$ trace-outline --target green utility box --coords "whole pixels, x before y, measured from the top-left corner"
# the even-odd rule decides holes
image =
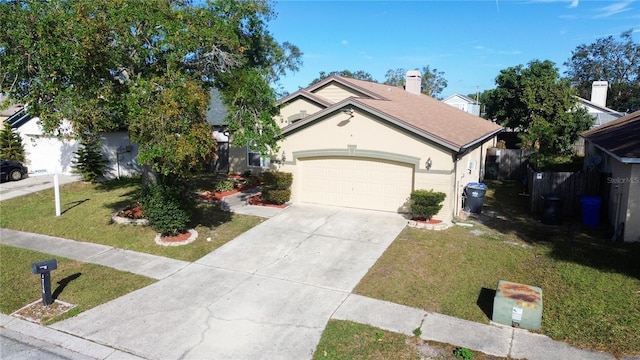
[[[500,280],[497,289],[494,299],[492,321],[497,323],[531,330],[535,330],[541,328],[541,322],[543,306],[542,295],[542,290],[537,287]]]

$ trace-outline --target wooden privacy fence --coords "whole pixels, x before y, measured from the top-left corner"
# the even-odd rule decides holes
[[[543,212],[544,204],[543,195],[548,194],[554,194],[559,195],[562,201],[563,216],[572,216],[581,214],[581,205],[580,201],[582,196],[601,196],[603,205],[607,204],[608,194],[605,193],[609,188],[603,185],[607,175],[599,172],[586,173],[580,172],[535,172],[532,168],[527,168],[527,186],[530,197],[530,208],[531,212],[537,214]]]
[[[530,152],[531,151],[519,149],[510,149],[488,148],[487,151],[485,161],[485,178],[489,179],[510,180],[522,181],[527,173],[526,171]]]

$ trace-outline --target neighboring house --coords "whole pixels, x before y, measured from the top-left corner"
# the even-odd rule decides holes
[[[591,99],[587,100],[576,96],[578,106],[588,109],[588,114],[596,118],[593,128],[607,123],[608,122],[624,116],[625,114],[606,107],[606,102],[608,90],[608,81],[594,81],[592,85]]]
[[[280,101],[281,111],[278,120],[282,126],[282,134],[279,143],[280,149],[272,160],[249,152],[241,153],[233,149],[232,171],[259,170],[269,167],[293,174],[292,201],[342,206],[396,212],[406,210],[405,204],[412,190],[424,189],[444,192],[447,196],[442,209],[435,218],[448,222],[461,211],[463,189],[469,183],[481,180],[485,149],[493,144],[495,137],[503,128],[490,122],[454,108],[420,92],[420,75],[409,71],[405,89],[398,87],[336,76],[332,76],[288,96]]]
[[[480,103],[466,96],[458,94],[454,94],[441,101],[461,110],[467,112],[476,116],[480,116]]]
[[[610,188],[608,203],[604,205],[609,211],[607,215],[610,223],[617,229],[620,224],[624,224],[624,242],[636,242],[640,240],[640,110],[580,134],[585,140],[586,149],[585,167],[588,172],[596,169],[606,173],[611,173],[611,177],[607,178],[607,183]]]
[[[74,158],[80,143],[73,138],[72,126],[68,121],[64,121],[53,136],[44,134],[39,123],[39,118],[30,116],[25,108],[21,108],[6,120],[8,124],[17,130],[21,137],[25,152],[25,165],[29,168],[29,175],[72,174]],[[102,152],[109,162],[106,177],[111,178],[140,174],[140,168],[137,162],[137,146],[131,143],[126,131],[101,133],[102,147]]]

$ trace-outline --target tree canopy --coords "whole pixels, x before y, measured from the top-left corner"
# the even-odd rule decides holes
[[[318,76],[318,77],[311,81],[310,85],[314,84],[320,81],[333,75],[336,75],[344,77],[352,78],[357,80],[361,80],[375,82],[371,74],[362,70],[352,71],[346,69],[341,71],[333,71],[329,72],[321,71]]]
[[[23,0],[0,3],[0,22],[4,30],[0,33],[0,92],[8,95],[11,101],[28,104],[29,114],[40,117],[45,131],[53,131],[64,118],[71,121],[77,135],[123,128],[129,129],[132,140],[139,145],[139,161],[153,165],[160,174],[183,174],[211,154],[215,147],[205,116],[209,101],[209,89],[213,86],[219,88],[228,111],[227,122],[232,131],[234,143],[243,145],[250,141],[261,151],[276,147],[274,135],[279,129],[272,116],[276,112],[275,95],[269,84],[287,71],[299,69],[301,54],[298,48],[289,43],[279,44],[267,30],[265,24],[274,15],[266,0],[241,1],[221,0],[193,3],[189,1],[73,0]]]
[[[421,69],[422,76],[421,85],[421,92],[432,97],[440,99],[440,95],[444,89],[448,84],[444,76],[444,72],[435,69],[431,69],[428,64]],[[389,69],[386,74],[384,84],[396,86],[404,86],[405,84],[407,70],[403,68]]]
[[[497,88],[485,93],[486,99],[486,116],[490,119],[494,119],[502,125],[518,130],[523,148],[533,149],[544,155],[564,155],[569,153],[573,144],[577,140],[580,133],[588,129],[593,123],[594,119],[588,114],[586,109],[578,106],[570,81],[565,78],[560,78],[558,70],[553,62],[534,60],[525,67],[520,65],[502,70],[496,79]]]
[[[572,53],[571,58],[564,63],[567,68],[566,73],[574,84],[580,97],[590,100],[592,83],[596,81],[604,80],[608,81],[610,88],[607,99],[608,107],[621,111],[634,111],[640,109],[640,44],[634,42],[632,36],[632,30],[621,33],[619,42],[612,36],[597,39],[594,43],[579,45]]]

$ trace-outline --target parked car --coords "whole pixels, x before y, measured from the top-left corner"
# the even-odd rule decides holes
[[[27,174],[28,170],[22,163],[14,160],[0,159],[0,181],[16,181],[20,180]]]

